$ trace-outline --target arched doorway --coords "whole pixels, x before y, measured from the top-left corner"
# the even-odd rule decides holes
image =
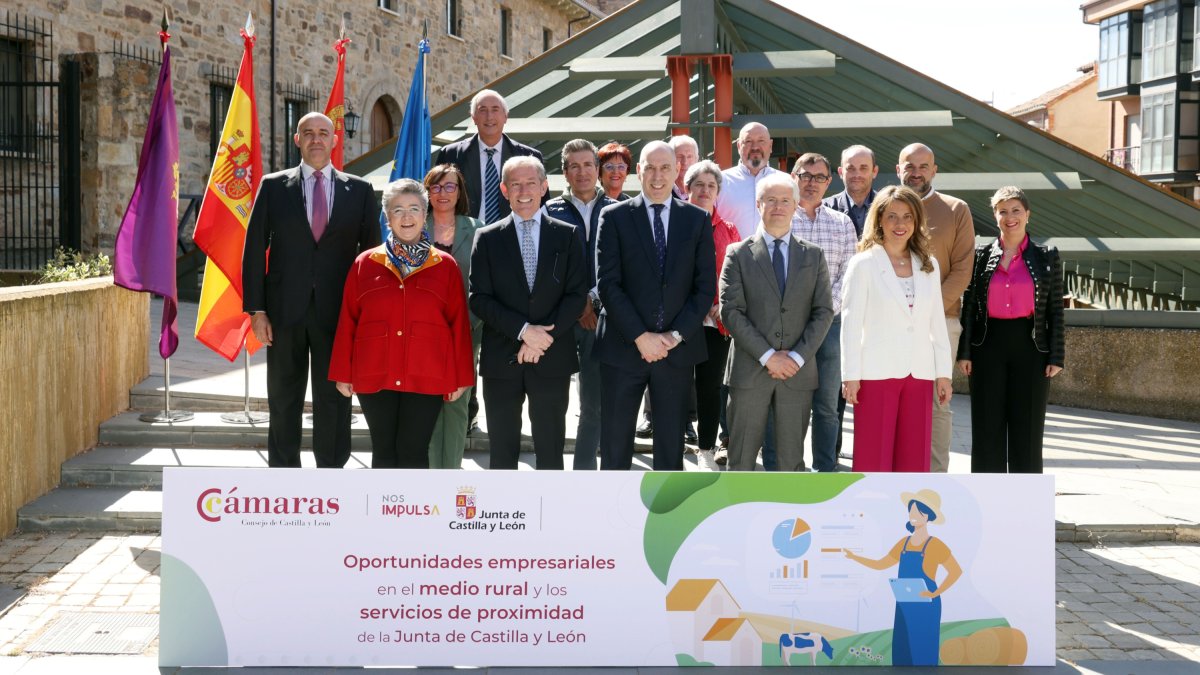
[[[394,123],[395,116],[392,111],[398,111],[398,107],[395,102],[390,96],[384,95],[379,98],[372,107],[370,119],[370,147],[376,147],[394,137],[396,130]]]

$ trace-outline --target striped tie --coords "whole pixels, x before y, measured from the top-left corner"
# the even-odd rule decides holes
[[[532,235],[532,229],[537,223],[533,220],[522,221],[522,236],[521,249],[525,273],[530,292],[532,292],[536,275],[537,259],[537,254]]]
[[[487,160],[485,171],[485,185],[484,194],[485,216],[485,224],[496,222],[500,217],[500,177],[495,165],[494,157],[496,150],[492,148],[486,148]]]

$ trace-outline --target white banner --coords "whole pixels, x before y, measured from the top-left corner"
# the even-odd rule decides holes
[[[1011,475],[385,471],[166,469],[164,483],[160,664],[164,666],[549,666],[1054,664],[1055,566],[1052,477]]]

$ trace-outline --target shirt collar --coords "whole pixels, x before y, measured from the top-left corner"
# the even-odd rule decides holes
[[[489,146],[484,143],[480,137],[479,141],[480,151],[485,154],[488,149],[496,150],[497,154],[501,152],[501,147],[503,143],[503,137],[493,146]]]
[[[929,192],[922,198],[922,201],[926,201],[933,198],[937,194],[937,190],[931,185]]]
[[[592,199],[592,200],[585,202],[574,195],[572,191],[569,187],[564,190],[563,196],[564,200],[586,204],[592,204],[599,200],[603,192],[598,185]]]
[[[302,161],[301,165],[302,177],[304,180],[308,180],[317,169],[310,166],[306,163]],[[325,167],[320,170],[324,177],[328,180],[332,178],[332,164],[330,163],[325,165]]]

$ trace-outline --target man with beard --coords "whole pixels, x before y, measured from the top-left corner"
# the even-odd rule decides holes
[[[934,153],[927,145],[913,142],[901,151],[896,169],[901,182],[921,195],[927,219],[931,250],[939,264],[946,324],[952,353],[956,348],[962,330],[959,318],[962,297],[969,283],[973,267],[974,231],[970,210],[965,202],[936,191],[932,184],[937,172]],[[952,426],[952,415],[948,404],[940,405],[935,394],[932,422],[931,472],[947,472]]]

